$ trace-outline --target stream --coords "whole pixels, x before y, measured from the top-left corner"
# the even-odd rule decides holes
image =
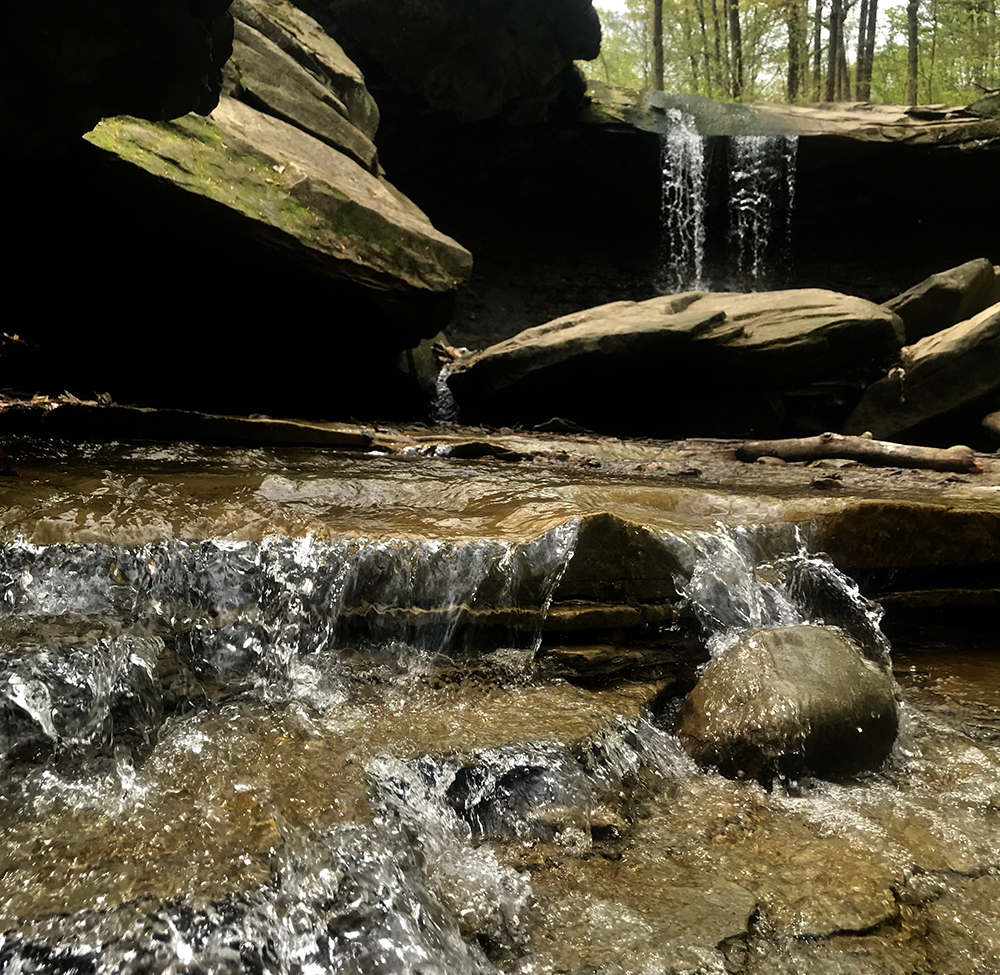
[[[691,761],[672,728],[682,699],[708,661],[753,627],[831,623],[884,645],[878,608],[813,545],[811,523],[771,498],[636,481],[598,471],[319,450],[24,442],[0,512],[0,973],[195,975],[362,973],[574,973],[578,975],[986,975],[1000,971],[1000,701],[996,679],[996,640],[955,630],[913,631],[891,653],[900,701],[900,734],[882,769],[843,780],[730,780]]]

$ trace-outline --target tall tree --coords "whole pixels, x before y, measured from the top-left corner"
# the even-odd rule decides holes
[[[863,88],[865,53],[867,48],[867,33],[869,0],[861,0],[861,6],[858,24],[858,34],[855,64],[855,101],[863,101],[861,93]]]
[[[653,25],[652,34],[653,56],[653,89],[659,91],[664,90],[663,7],[663,0],[653,0]]]
[[[868,21],[864,57],[864,76],[859,95],[859,100],[869,101],[871,97],[871,84],[873,68],[876,35],[878,0],[869,0],[868,7]]]
[[[786,94],[788,103],[793,103],[798,99],[801,85],[801,73],[804,50],[807,44],[805,23],[803,17],[803,8],[800,0],[789,0],[786,13],[787,21],[788,61]]]
[[[821,100],[823,80],[822,69],[822,31],[824,0],[816,0],[815,7],[813,41],[813,98],[817,101]]]
[[[715,80],[717,89],[720,94],[725,91],[726,87],[723,80],[724,74],[724,64],[721,51],[721,37],[718,8],[718,0],[711,0],[712,8],[713,32],[713,41],[715,65]]]
[[[828,52],[827,72],[825,96],[826,101],[831,102],[837,100],[840,63],[840,31],[842,20],[842,0],[832,0],[830,18]]]
[[[739,0],[726,0],[728,15],[732,65],[732,81],[731,92],[733,99],[742,100],[745,81],[743,58],[742,31],[740,16]]]
[[[907,7],[907,30],[908,46],[907,69],[907,97],[909,106],[915,106],[917,102],[918,54],[919,35],[918,30],[918,14],[919,0],[909,0]]]

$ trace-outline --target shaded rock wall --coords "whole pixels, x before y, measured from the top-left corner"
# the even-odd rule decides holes
[[[16,3],[5,9],[3,55],[0,59],[0,105],[8,134],[16,132],[20,150],[65,142],[89,130],[103,117],[127,112],[153,119],[168,119],[191,111],[209,112],[215,105],[222,82],[222,68],[230,54],[233,28],[228,9],[230,0],[91,0],[85,4],[70,0],[43,3]]]
[[[25,392],[35,388],[110,391],[118,400],[244,411],[306,412],[326,417],[356,410],[383,416],[423,409],[418,390],[392,371],[397,352],[435,333],[450,313],[456,286],[468,277],[472,255],[435,229],[420,209],[385,179],[374,143],[380,115],[359,70],[318,24],[289,3],[237,0],[234,54],[225,71],[223,97],[207,120],[191,114],[169,123],[124,117],[103,122],[86,139],[104,152],[77,146],[49,164],[42,178],[53,189],[43,202],[17,216],[29,245],[24,256],[29,261],[66,249],[50,313],[20,329],[41,349],[34,374],[3,375],[2,383]],[[84,328],[73,310],[82,295],[95,292],[111,299],[111,310]],[[160,288],[170,288],[170,301],[155,298]]]
[[[301,0],[300,7],[318,20],[362,68],[391,128],[401,130],[441,118],[464,124],[493,120],[518,123],[545,121],[561,108],[579,106],[584,92],[583,79],[573,64],[574,59],[589,60],[598,56],[601,32],[597,15],[589,0],[478,0],[473,5],[463,0],[382,0],[375,13],[367,0]]]

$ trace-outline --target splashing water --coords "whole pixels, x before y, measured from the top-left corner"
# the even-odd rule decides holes
[[[826,556],[810,552],[807,532],[799,525],[731,527],[720,524],[715,532],[672,537],[666,543],[675,549],[688,574],[678,585],[708,635],[708,647],[714,658],[720,655],[749,629],[809,624],[837,626],[853,637],[864,652],[882,666],[889,666],[889,644],[879,628],[883,609],[863,596],[855,582],[838,570]]]
[[[704,141],[697,131],[693,117],[676,109],[669,109],[666,114],[671,124],[662,144],[662,191],[661,210],[662,228],[660,274],[657,286],[662,293],[679,292],[702,289],[706,229],[705,218],[707,188]]]

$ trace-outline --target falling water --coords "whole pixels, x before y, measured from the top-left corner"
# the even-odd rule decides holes
[[[797,136],[736,136],[730,141],[730,213],[729,246],[735,287],[753,291],[762,290],[772,285],[774,278],[780,277],[790,255],[791,225],[795,188]]]
[[[697,131],[693,116],[671,108],[667,113],[670,125],[662,146],[662,230],[659,290],[665,293],[702,289],[705,240],[706,181],[704,141]]]
[[[836,626],[850,634],[866,654],[883,665],[888,665],[890,647],[880,628],[882,608],[863,597],[856,583],[837,569],[825,555],[810,552],[808,532],[796,525],[783,524],[771,526],[717,526],[716,531],[666,537],[665,543],[678,554],[686,576],[677,583],[701,624],[712,656],[718,657],[751,629],[809,624]]]
[[[456,423],[459,418],[459,410],[457,402],[448,384],[448,378],[452,372],[448,365],[444,365],[440,370],[436,379],[434,392],[429,409],[429,418],[432,423],[439,424],[445,424]]]

